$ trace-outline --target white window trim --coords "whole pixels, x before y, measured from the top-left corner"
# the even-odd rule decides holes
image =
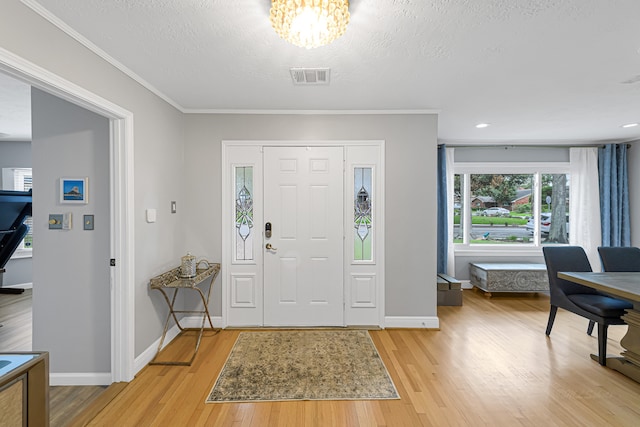
[[[451,176],[457,175],[486,174],[532,174],[534,178],[534,203],[533,210],[534,217],[539,217],[541,209],[541,198],[536,196],[539,192],[541,174],[571,174],[570,162],[460,162],[454,164]],[[453,243],[453,227],[449,231],[449,241],[453,246],[455,256],[488,256],[486,255],[505,257],[540,256],[542,246],[540,239],[539,222],[536,223],[536,229],[534,233],[534,241],[528,244],[508,245],[490,244],[476,245],[468,243],[469,235],[466,231],[471,229],[471,215],[469,203],[464,203],[462,215],[464,233],[463,243]],[[470,180],[465,178],[464,183],[463,195],[468,195],[470,191]],[[454,212],[452,197],[448,211]]]
[[[9,260],[19,259],[23,259],[32,258],[32,248],[19,248],[21,249],[16,249],[12,256]]]

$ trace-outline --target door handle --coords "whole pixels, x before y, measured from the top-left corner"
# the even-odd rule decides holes
[[[272,250],[274,251],[278,249],[274,247],[270,244],[272,243],[267,243],[265,246],[266,249],[268,250]]]

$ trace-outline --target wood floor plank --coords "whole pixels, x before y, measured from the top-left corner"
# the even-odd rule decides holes
[[[49,393],[50,403],[50,423],[51,427],[62,426],[70,426],[85,425],[87,421],[93,418],[99,411],[94,410],[91,404],[103,394],[107,388],[103,386],[85,386],[81,387],[69,386],[52,386]],[[78,424],[76,422],[76,416],[82,418],[84,413],[89,418]]]
[[[80,409],[75,417],[70,419],[69,406],[62,403],[54,404],[55,407],[65,407],[64,411],[53,411],[58,413],[68,421],[65,423],[66,427],[83,427],[89,422],[109,404],[127,385],[127,383],[120,382],[114,383],[105,389],[104,387],[67,387],[74,390],[83,390],[86,396],[88,390],[93,390],[93,395],[85,397],[85,402],[80,403]],[[53,413],[51,417],[52,425],[54,417]],[[76,395],[75,400],[79,400]]]
[[[271,402],[249,403],[204,403],[238,336],[240,330],[225,330],[216,334],[206,332],[195,360],[191,367],[169,366],[147,366],[87,424],[93,426],[296,426],[322,427],[329,426],[546,426],[640,426],[640,384],[591,360],[589,354],[597,351],[597,336],[586,335],[587,320],[559,309],[551,336],[544,335],[550,303],[547,296],[497,295],[489,299],[477,293],[464,291],[464,305],[460,307],[439,307],[440,330],[388,329],[369,332],[400,394],[400,400]],[[163,357],[188,356],[194,345],[193,336],[186,336],[172,341]],[[623,326],[613,326],[609,328],[608,352],[613,354],[621,352],[619,342],[627,328]]]
[[[0,352],[31,351],[32,347],[32,289],[26,289],[22,294],[0,294],[0,326]]]

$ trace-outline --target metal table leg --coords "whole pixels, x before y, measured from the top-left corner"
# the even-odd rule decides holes
[[[197,291],[203,304],[203,310],[175,310],[174,305],[178,290],[182,288],[174,288],[174,292],[172,298],[170,299],[163,288],[157,288],[162,294],[168,304],[169,310],[165,323],[162,336],[158,348],[157,353],[149,364],[152,365],[167,365],[190,366],[195,358],[200,346],[202,336],[205,329],[210,330],[219,331],[214,328],[208,308],[209,302],[214,280],[217,274],[213,274],[210,279],[209,286],[206,296],[198,286],[184,288],[185,289],[193,289]],[[194,351],[189,361],[156,361],[160,354],[168,331],[171,318],[173,318],[180,331],[194,330],[198,331],[196,343]],[[184,328],[180,323],[175,313],[193,313],[202,314],[202,322],[200,328]],[[207,320],[211,328],[205,328],[205,324]]]

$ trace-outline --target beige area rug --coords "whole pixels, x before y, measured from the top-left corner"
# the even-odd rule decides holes
[[[353,400],[398,399],[399,395],[367,331],[300,330],[296,331],[275,331],[241,332],[208,398],[206,403],[229,402],[304,400]]]

